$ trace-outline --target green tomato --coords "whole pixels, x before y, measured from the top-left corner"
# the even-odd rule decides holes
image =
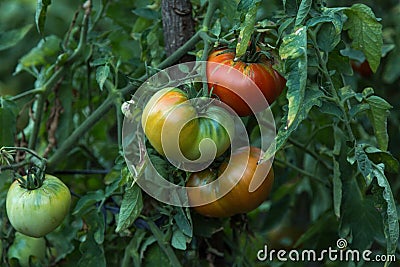
[[[168,150],[168,157],[179,160],[179,151],[186,158],[192,160],[198,160],[202,153],[200,152],[207,152],[211,150],[211,143],[199,144],[205,139],[211,140],[216,146],[216,156],[222,155],[230,146],[230,136],[233,137],[234,129],[234,121],[231,114],[221,106],[211,104],[204,108],[200,114],[192,102],[188,102],[188,97],[185,92],[177,88],[165,88],[154,94],[145,107],[142,116],[142,126],[148,139],[157,152],[164,156]],[[202,98],[205,102],[210,99]],[[208,156],[205,160],[209,160]],[[164,137],[161,136],[165,133]]]
[[[19,262],[20,266],[24,267],[26,266],[30,266],[29,262],[32,257],[32,261],[36,261],[43,262],[45,258],[46,250],[46,243],[44,237],[36,238],[24,235],[16,231],[15,238],[13,244],[9,247],[7,255],[9,261],[11,264],[11,259],[16,258]]]
[[[31,190],[21,187],[18,181],[14,181],[8,190],[6,202],[6,209],[8,217],[12,226],[19,232],[32,237],[42,237],[52,231],[60,225],[69,211],[71,200],[71,195],[69,189],[62,181],[55,177],[46,174],[45,178],[41,187]]]

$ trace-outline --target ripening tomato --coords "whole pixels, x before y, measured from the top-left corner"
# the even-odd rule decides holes
[[[36,238],[24,235],[18,232],[15,233],[15,238],[12,245],[9,248],[7,253],[8,261],[10,262],[14,259],[18,260],[20,266],[25,267],[30,267],[30,261],[37,263],[43,263],[46,255],[46,242],[44,237]]]
[[[42,185],[35,189],[29,189],[22,187],[17,180],[12,183],[8,191],[6,201],[6,211],[11,224],[17,231],[31,237],[42,237],[51,232],[60,225],[69,211],[71,200],[71,195],[67,186],[60,180],[56,177],[46,174]]]
[[[351,65],[354,71],[358,73],[363,77],[368,77],[372,76],[373,73],[367,60],[365,60],[361,63],[357,61],[353,60],[351,60]]]
[[[211,146],[216,146],[216,157],[225,152],[230,146],[230,136],[233,137],[234,131],[234,121],[231,114],[227,110],[220,106],[209,103],[210,98],[201,98],[208,103],[200,113],[192,103],[188,101],[188,97],[185,92],[177,88],[165,88],[154,94],[144,108],[142,116],[142,126],[148,139],[157,152],[165,156],[167,151],[170,159],[180,159],[180,151],[188,160],[195,160],[199,159],[201,152],[206,153],[212,150]],[[202,143],[202,149],[200,149],[200,143],[206,139],[211,140],[215,143],[208,142]],[[207,161],[211,157],[207,157]]]
[[[260,164],[258,162],[261,156],[261,149],[254,147],[243,147],[232,153],[231,160],[228,167],[228,162],[224,162],[217,171],[210,169],[205,170],[191,174],[186,184],[187,187],[197,187],[197,189],[192,191],[188,191],[189,204],[193,204],[205,199],[217,199],[214,201],[204,205],[194,207],[195,211],[205,216],[212,217],[227,217],[242,213],[246,213],[258,207],[268,196],[274,181],[274,173],[270,161],[266,161]],[[209,187],[201,187],[219,178],[215,186]],[[217,198],[224,190],[224,188],[233,188],[221,198]],[[261,182],[258,187],[252,190],[250,186],[252,182]]]
[[[273,62],[264,55],[260,54],[258,58],[257,62],[244,62],[239,59],[235,61],[235,52],[225,49],[220,49],[211,53],[208,58],[206,72],[208,82],[210,90],[223,102],[230,106],[240,116],[247,116],[253,114],[252,108],[256,113],[265,109],[281,94],[286,84],[286,80],[273,68]]]

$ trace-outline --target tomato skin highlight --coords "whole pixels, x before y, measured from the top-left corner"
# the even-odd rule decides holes
[[[233,137],[235,125],[232,116],[228,111],[221,107],[216,105],[209,105],[203,114],[199,115],[196,109],[188,99],[187,94],[183,91],[177,88],[165,88],[154,94],[144,108],[142,116],[142,127],[148,139],[157,152],[165,157],[165,151],[172,151],[173,153],[166,156],[179,159],[179,155],[180,151],[186,159],[195,160],[199,158],[201,154],[199,148],[200,144],[204,139],[208,138],[212,140],[216,146],[216,156],[223,154],[230,146],[230,136]],[[163,140],[163,133],[167,139]],[[211,150],[206,147],[204,151]],[[177,143],[173,142],[178,139]]]
[[[212,52],[209,56],[207,62],[206,72],[209,88],[220,100],[230,106],[240,116],[248,116],[265,109],[276,100],[276,99],[282,92],[287,82],[273,67],[272,61],[261,55],[258,62],[247,63],[240,60],[235,61],[235,52],[224,49],[219,49]],[[262,99],[262,95],[265,97],[266,101]]]
[[[7,193],[6,206],[7,214],[11,224],[17,231],[31,237],[42,237],[54,230],[60,225],[69,211],[71,202],[71,195],[67,186],[60,180],[56,177],[48,174],[46,174],[42,187],[32,190],[22,188],[17,180],[12,183]]]
[[[250,212],[259,206],[268,196],[273,184],[274,178],[274,174],[270,160],[257,165],[261,155],[261,149],[254,147],[244,147],[232,153],[232,158],[229,164],[234,167],[227,170],[228,162],[222,163],[217,172],[211,169],[207,169],[200,172],[192,173],[189,178],[186,184],[187,187],[197,187],[198,190],[188,191],[189,203],[197,203],[201,199],[212,199],[219,195],[223,188],[229,188],[233,187],[229,192],[222,197],[210,203],[203,205],[194,207],[194,210],[200,214],[209,217],[229,217],[237,214]],[[213,181],[218,177],[220,177],[216,186],[206,189],[199,187]],[[254,191],[250,192],[250,183],[256,181],[263,181]],[[240,178],[236,185],[233,185],[239,176]],[[245,166],[245,170],[242,174],[242,166]]]

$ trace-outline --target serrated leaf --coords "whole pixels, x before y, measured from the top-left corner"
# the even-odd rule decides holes
[[[301,25],[303,25],[303,23],[309,12],[313,1],[311,0],[302,0],[299,7],[296,18],[295,23],[295,27],[297,27]]]
[[[381,150],[386,151],[388,147],[388,143],[389,139],[387,131],[387,118],[389,115],[389,111],[392,107],[387,101],[382,98],[375,95],[372,95],[366,99],[366,100],[370,107],[369,117],[373,126],[376,139],[377,139],[378,145]]]
[[[382,25],[378,21],[370,7],[363,4],[355,4],[344,11],[348,18],[344,25],[344,29],[348,30],[349,35],[352,40],[352,46],[354,49],[362,51],[365,55],[368,61],[373,72],[376,72],[380,62],[382,47],[383,43],[382,34]]]
[[[254,4],[254,5],[250,7],[249,11],[246,13],[245,18],[242,24],[241,25],[241,29],[239,35],[239,41],[236,47],[236,57],[238,58],[244,55],[245,54],[249,44],[251,38],[255,28],[256,16],[258,5]]]
[[[37,4],[35,16],[35,21],[37,28],[38,32],[43,36],[43,32],[46,19],[47,11],[48,6],[51,4],[51,0],[37,0]]]
[[[396,203],[392,193],[390,185],[384,173],[384,167],[381,165],[375,165],[373,173],[376,178],[378,183],[380,187],[384,188],[382,197],[387,202],[387,207],[384,216],[384,231],[387,242],[387,255],[394,254],[396,250],[399,237],[399,224]]]
[[[105,66],[99,66],[96,70],[96,80],[99,85],[100,89],[100,90],[104,90],[103,89],[104,84],[108,77],[110,73],[110,67],[107,65],[103,65]]]
[[[7,49],[15,45],[24,38],[27,33],[31,28],[33,24],[30,24],[23,27],[5,32],[0,32],[0,51]]]
[[[186,237],[183,233],[183,232],[178,229],[174,231],[172,236],[171,245],[175,248],[181,250],[186,250]]]
[[[334,158],[333,163],[334,163],[333,176],[333,181],[332,179],[333,185],[333,197],[334,211],[337,218],[340,218],[341,215],[340,210],[341,212],[342,192],[342,182],[340,177],[341,175],[339,164]]]
[[[126,190],[122,201],[117,225],[116,232],[120,232],[126,229],[137,219],[141,212],[143,208],[143,203],[141,189],[136,184]]]

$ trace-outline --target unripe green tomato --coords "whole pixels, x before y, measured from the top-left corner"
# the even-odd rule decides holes
[[[11,265],[11,259],[16,258],[19,262],[20,266],[25,267],[29,267],[29,260],[31,256],[33,261],[43,262],[45,258],[46,252],[46,243],[44,237],[36,238],[27,236],[20,233],[16,231],[15,238],[13,244],[9,247],[7,255],[8,260]]]
[[[60,225],[69,211],[71,200],[71,195],[67,186],[59,179],[51,175],[46,174],[42,187],[32,190],[21,187],[17,179],[10,187],[7,194],[6,205],[6,209],[8,217],[12,226],[19,232],[32,237],[42,237],[54,230]]]

